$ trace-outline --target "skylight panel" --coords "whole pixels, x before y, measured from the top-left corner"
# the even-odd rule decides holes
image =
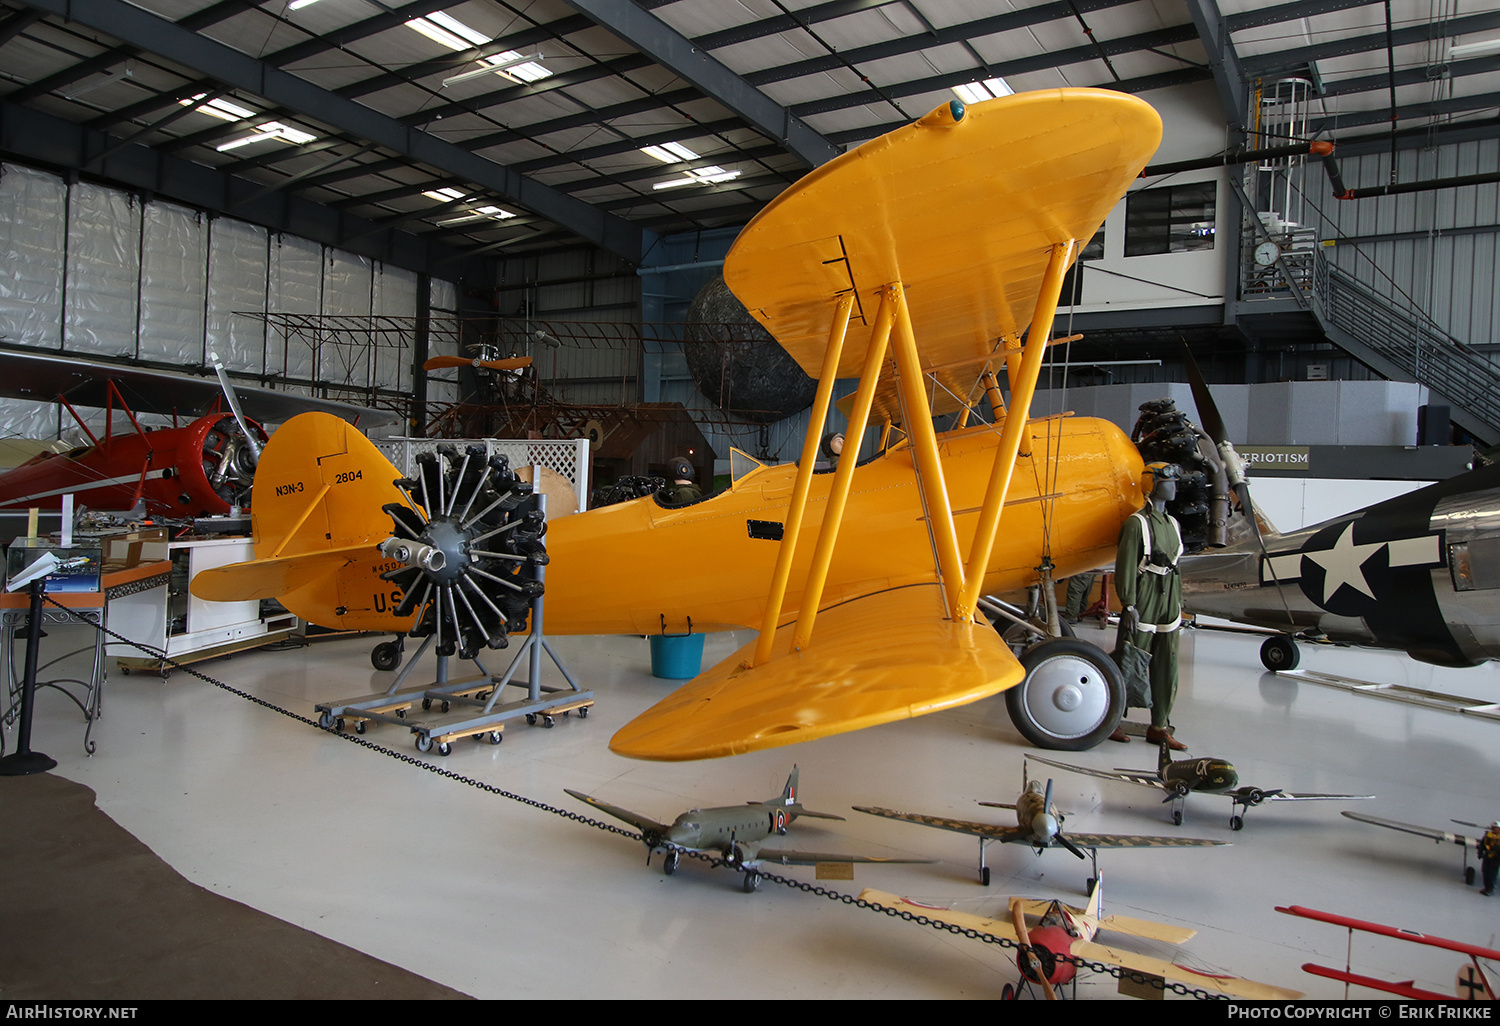
[[[973,83],[952,87],[954,91],[964,103],[976,103],[1013,94],[1014,90],[1003,79],[997,77]]]

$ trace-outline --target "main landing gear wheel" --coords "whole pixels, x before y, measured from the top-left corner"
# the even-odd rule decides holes
[[[1291,636],[1284,634],[1268,637],[1261,647],[1260,656],[1263,664],[1268,670],[1275,671],[1291,670],[1296,668],[1300,661],[1300,650]]]
[[[1243,816],[1235,815],[1230,818],[1230,827],[1232,831],[1239,831],[1243,829],[1244,823]]]
[[[674,874],[678,866],[680,857],[679,852],[673,850],[666,853],[663,863],[663,873],[669,876]]]
[[[757,890],[759,882],[759,872],[752,870],[748,870],[743,873],[743,889],[745,893],[752,893]]]
[[[1466,885],[1473,885],[1476,875],[1474,867],[1470,867],[1466,867],[1464,871],[1464,880]]]
[[[1183,820],[1183,814],[1181,810],[1174,809],[1171,814],[1173,825],[1180,826]]]
[[[1005,693],[1007,708],[1015,727],[1030,743],[1045,749],[1079,751],[1094,747],[1114,731],[1125,711],[1126,695],[1122,678],[1112,659],[1100,648],[1084,641],[1064,638],[1045,641],[1027,650],[1020,660],[1026,673],[1022,682]]]
[[[989,887],[991,880],[991,873],[990,868],[986,866],[981,868],[981,880],[982,886]]]

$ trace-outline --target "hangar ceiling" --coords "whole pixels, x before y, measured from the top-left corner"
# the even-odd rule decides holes
[[[638,263],[657,235],[742,224],[807,169],[953,98],[955,89],[1093,86],[1136,92],[1198,81],[1218,91],[1233,130],[1265,84],[1292,74],[1314,82],[1313,131],[1349,146],[1423,145],[1457,132],[1468,138],[1500,135],[1500,12],[1489,0],[1305,0],[1268,6],[1253,0],[736,0],[425,0],[392,6],[376,0],[0,0],[0,154],[170,198],[421,268],[591,244]]]

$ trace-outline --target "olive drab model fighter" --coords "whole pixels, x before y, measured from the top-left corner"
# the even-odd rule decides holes
[[[854,807],[856,811],[978,837],[980,847],[979,866],[981,884],[990,885],[990,869],[985,864],[985,847],[992,842],[1023,844],[1040,852],[1053,847],[1062,847],[1081,859],[1085,858],[1084,849],[1089,849],[1093,856],[1093,876],[1089,881],[1090,887],[1098,877],[1097,848],[1185,847],[1222,845],[1228,842],[1176,837],[1129,835],[1064,833],[1062,827],[1064,816],[1051,801],[1052,782],[1049,778],[1044,791],[1039,780],[1029,781],[1014,805],[986,802],[978,803],[984,806],[1014,810],[1018,824],[1012,827],[929,815],[908,813],[877,807]],[[1027,772],[1023,762],[1023,779]]]
[[[977,608],[983,594],[1021,591],[1037,582],[1039,564],[1064,577],[1110,561],[1123,519],[1140,507],[1140,454],[1120,429],[1092,417],[1030,418],[1029,411],[1067,268],[1157,149],[1161,120],[1144,100],[1103,90],[1057,88],[964,106],[956,101],[830,161],[777,197],[743,230],[725,261],[728,287],[819,384],[800,461],[753,468],[720,494],[670,509],[651,496],[560,519],[547,531],[546,630],[553,634],[629,634],[753,627],[759,636],[619,729],[610,746],[625,756],[668,761],[719,757],[809,740],[953,707],[1025,684],[1024,698],[1008,704],[1020,730],[1040,746],[1083,748],[1110,734],[1124,708],[1123,684],[1103,652],[1074,641],[1054,642],[1071,671],[1029,675]],[[364,483],[394,477],[384,461],[348,456],[361,447],[292,421],[270,443],[268,461],[286,433],[286,476],[309,487],[295,496],[255,496],[257,562],[200,573],[191,587],[202,598],[274,597],[311,622],[368,630],[401,630],[381,592],[378,545],[393,531],[378,502],[356,514],[327,470],[364,468]],[[839,378],[858,378],[846,432],[851,441],[880,426],[887,441],[870,459],[849,444],[832,472],[814,473],[818,447]],[[448,631],[462,630],[466,609],[447,602]],[[957,426],[938,436],[933,417],[958,413]],[[988,397],[995,423],[981,423],[976,409]],[[320,502],[349,510],[331,518],[312,508]],[[316,576],[339,577],[337,601]],[[456,531],[455,557],[473,545]],[[317,575],[299,569],[302,560],[321,564]]]
[[[1244,818],[1234,810],[1242,808],[1248,813],[1249,808],[1271,801],[1365,800],[1374,795],[1357,795],[1289,792],[1279,789],[1272,790],[1240,785],[1237,771],[1230,762],[1217,758],[1189,758],[1173,761],[1167,743],[1160,746],[1158,771],[1118,769],[1110,771],[1063,763],[1039,756],[1031,756],[1037,761],[1056,768],[1107,780],[1116,780],[1159,789],[1168,793],[1163,803],[1171,803],[1173,824],[1181,825],[1183,817],[1182,808],[1188,793],[1201,793],[1227,796],[1231,801],[1230,828],[1237,831],[1243,828]]]
[[[1173,980],[1217,994],[1249,1000],[1292,1000],[1303,996],[1298,991],[1235,977],[1197,972],[1169,961],[1094,941],[1102,930],[1162,943],[1183,944],[1197,933],[1192,929],[1128,917],[1102,914],[1102,878],[1093,885],[1086,908],[1076,908],[1055,900],[1009,899],[1009,921],[931,906],[872,889],[862,890],[860,900],[956,926],[977,934],[986,934],[1018,943],[1017,965],[1025,981],[1038,984],[1050,1001],[1058,997],[1057,988],[1075,981],[1080,962],[1100,962],[1150,977]],[[1007,985],[1005,996],[1014,996],[1014,989]]]
[[[574,790],[565,789],[569,795],[639,829],[649,855],[664,850],[663,871],[667,876],[676,873],[682,851],[715,853],[731,867],[743,870],[743,889],[749,893],[758,887],[760,864],[809,865],[820,863],[921,863],[933,860],[892,858],[797,851],[762,847],[771,835],[785,835],[791,823],[800,816],[843,821],[842,816],[806,810],[797,800],[798,770],[794,767],[781,794],[765,801],[733,806],[693,809],[679,815],[671,824],[665,824]]]

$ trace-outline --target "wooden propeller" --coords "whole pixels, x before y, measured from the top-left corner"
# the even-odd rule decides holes
[[[1037,978],[1048,1000],[1057,1000],[1055,992],[1048,978],[1049,974],[1043,964],[1042,959],[1033,953],[1025,918],[1023,898],[1011,898],[1010,907],[1013,924],[1019,941],[1023,948],[1023,955],[1035,964]]]

